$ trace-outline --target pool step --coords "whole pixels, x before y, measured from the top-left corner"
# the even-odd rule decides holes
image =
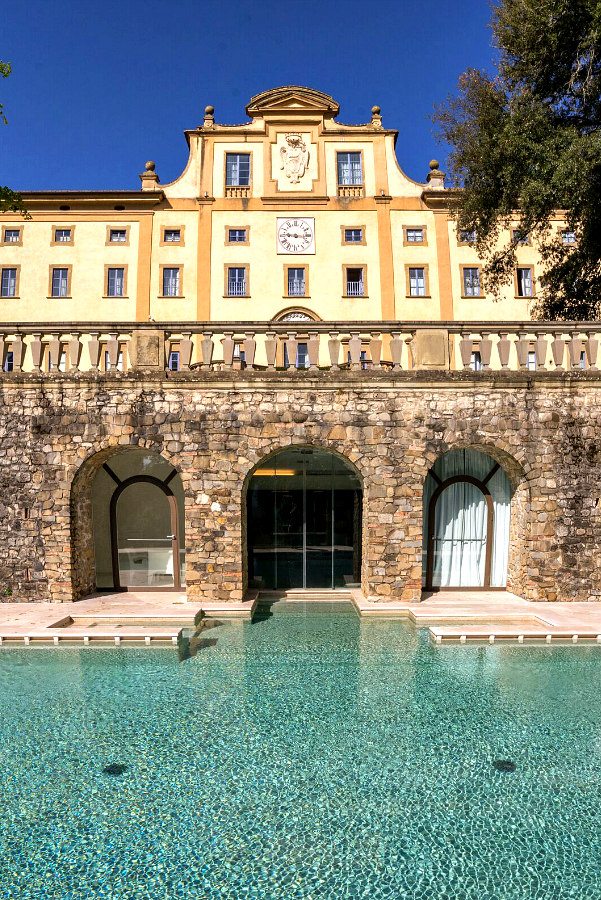
[[[264,602],[272,602],[278,600],[284,600],[287,602],[309,603],[314,602],[339,602],[350,603],[352,598],[351,591],[346,589],[335,590],[301,589],[292,589],[284,591],[260,591],[258,599],[259,603]]]
[[[567,629],[563,627],[546,627],[542,625],[532,625],[520,628],[496,625],[487,627],[483,626],[458,628],[445,626],[428,628],[430,639],[436,644],[458,643],[463,644],[469,643],[490,644],[511,642],[520,645],[527,643],[548,644],[556,643],[573,644],[583,643],[601,645],[601,634],[597,633],[597,629]]]

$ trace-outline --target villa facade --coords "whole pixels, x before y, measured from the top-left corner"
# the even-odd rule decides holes
[[[600,595],[598,482],[601,475],[601,391],[597,366],[598,324],[532,322],[540,262],[527,236],[520,237],[515,277],[498,302],[487,294],[472,235],[456,231],[443,174],[434,160],[423,184],[406,177],[396,161],[397,132],[384,128],[378,106],[365,125],[341,125],[333,97],[307,88],[286,86],[252,97],[246,125],[219,125],[210,106],[200,127],[185,133],[191,155],[179,179],[161,185],[154,163],[147,163],[137,191],[23,193],[31,218],[1,215],[0,469],[0,590],[6,599],[63,601],[101,590],[131,589],[184,590],[192,600],[240,601],[250,590],[359,590],[378,601],[419,600],[424,589],[510,589],[533,600],[597,599]],[[557,241],[575,240],[557,216]]]

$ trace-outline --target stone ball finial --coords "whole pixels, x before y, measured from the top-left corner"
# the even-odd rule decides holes
[[[381,107],[377,105],[373,105],[371,110],[372,114],[376,115],[380,115],[381,111]]]
[[[149,172],[154,172],[156,167],[156,165],[155,161],[150,160],[145,163],[145,170]]]
[[[429,164],[429,168],[432,170],[438,170],[439,168],[439,161],[435,159],[432,159]]]
[[[205,115],[210,116],[214,115],[215,110],[214,106],[208,104],[205,108]]]

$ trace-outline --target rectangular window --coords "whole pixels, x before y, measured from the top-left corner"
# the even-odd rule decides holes
[[[466,297],[477,297],[481,296],[480,269],[477,267],[464,267],[462,271],[463,275],[463,295]]]
[[[363,183],[363,177],[361,153],[357,152],[337,152],[337,174],[339,186],[349,186],[356,185],[361,186]]]
[[[227,271],[227,292],[228,296],[245,296],[247,292],[246,273],[246,269],[243,267],[229,267]]]
[[[305,269],[301,267],[299,268],[294,268],[288,268],[287,287],[289,297],[290,296],[305,296],[306,289],[305,274]]]
[[[181,229],[176,229],[164,228],[164,235],[163,239],[165,243],[179,243],[181,240]]]
[[[127,243],[127,229],[110,229],[109,237],[110,243]]]
[[[364,296],[364,274],[362,268],[349,268],[346,269],[346,292],[347,296]]]
[[[226,153],[226,186],[250,186],[250,153]]]
[[[19,244],[21,240],[21,233],[20,229],[5,228],[4,233],[3,242],[8,244],[11,243],[15,244]]]
[[[518,297],[533,297],[533,286],[532,269],[529,267],[518,267],[516,272],[517,294]]]
[[[406,243],[410,244],[414,243],[418,243],[420,244],[424,243],[424,233],[423,228],[417,228],[407,227],[405,230],[406,239]]]
[[[576,243],[576,236],[575,232],[567,230],[563,230],[562,233],[562,243],[565,245],[572,245]]]
[[[180,352],[178,351],[172,350],[169,352],[167,368],[170,371],[179,371],[180,367]]]
[[[69,228],[56,228],[54,234],[54,243],[71,243],[72,239],[72,230]]]
[[[344,228],[344,243],[363,243],[363,228]]]
[[[408,272],[409,292],[409,296],[426,296],[426,290],[425,269],[422,267],[409,267]]]
[[[123,297],[125,294],[125,271],[123,267],[107,268],[107,297]]]
[[[113,370],[118,371],[123,371],[123,351],[119,350],[117,357],[117,364],[113,367],[111,363],[110,358],[109,351],[105,349],[104,354],[104,371],[109,371]]]
[[[1,286],[0,295],[3,297],[16,297],[17,273],[17,268],[3,268],[1,274]]]
[[[477,239],[476,231],[463,229],[459,233],[459,242],[463,244],[475,244]]]
[[[247,230],[244,228],[228,228],[228,243],[247,243]]]
[[[477,371],[483,370],[482,369],[481,351],[473,351],[471,354],[471,366],[472,370]]]
[[[8,372],[12,372],[14,368],[14,356],[13,351],[7,351],[5,359],[3,365],[3,371]]]
[[[528,234],[519,229],[512,229],[512,237],[514,241],[517,245],[524,246],[530,245],[530,238]]]
[[[51,278],[51,297],[66,297],[69,293],[69,272],[68,268],[53,268]]]
[[[536,351],[530,350],[527,354],[526,366],[527,370],[533,371],[537,369],[536,355]]]
[[[162,271],[162,295],[168,297],[175,297],[180,296],[180,267],[165,267]]]

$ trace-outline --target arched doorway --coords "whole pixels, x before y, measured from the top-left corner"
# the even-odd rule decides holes
[[[308,447],[294,447],[278,452],[259,465],[250,476],[247,494],[248,585],[266,589],[333,589],[359,585],[361,577],[361,530],[362,490],[359,475],[351,464],[331,452]]]
[[[449,452],[438,459],[427,476],[424,489],[424,586],[426,590],[455,589],[502,589],[506,586],[510,525],[511,483],[501,465],[486,454],[475,450],[465,449]]]
[[[176,469],[166,460],[156,453],[135,449],[111,456],[97,471],[92,486],[92,506],[96,583],[98,589],[129,590],[180,590],[185,580],[184,521],[184,500],[182,483]]]

